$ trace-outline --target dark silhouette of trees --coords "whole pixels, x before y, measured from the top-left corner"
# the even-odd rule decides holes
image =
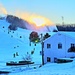
[[[8,29],[13,30],[17,30],[17,29],[16,25],[9,25]]]
[[[58,32],[55,28],[53,31],[54,32]]]
[[[10,26],[8,28],[11,30],[17,30],[18,26],[20,28],[27,29],[26,26],[27,25],[28,25],[30,24],[26,21],[22,19],[12,15],[7,15],[6,20],[9,24],[10,22]]]
[[[66,25],[56,25],[56,26],[59,32],[60,31],[75,31],[75,24],[68,24]]]
[[[44,40],[49,37],[51,36],[47,33],[46,33],[43,38],[43,40]]]

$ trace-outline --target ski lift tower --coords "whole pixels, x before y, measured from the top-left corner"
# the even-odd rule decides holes
[[[62,25],[64,25],[64,17],[62,15]]]

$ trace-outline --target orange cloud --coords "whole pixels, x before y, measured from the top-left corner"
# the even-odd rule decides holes
[[[5,8],[1,3],[0,6],[0,14],[6,15],[7,13],[7,12]]]
[[[39,15],[27,13],[25,12],[16,11],[15,14],[17,16],[27,21],[32,24],[39,24],[41,24],[36,26],[44,25],[42,26],[47,25],[53,25],[53,22],[49,20],[49,19]],[[35,22],[34,23],[34,21],[35,21]],[[39,22],[40,23],[38,23],[38,22]]]

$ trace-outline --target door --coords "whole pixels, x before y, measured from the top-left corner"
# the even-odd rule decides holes
[[[47,57],[47,62],[51,62],[51,58],[49,57]]]

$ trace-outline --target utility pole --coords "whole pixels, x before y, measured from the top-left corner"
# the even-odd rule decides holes
[[[44,49],[43,51],[44,46],[44,42],[42,42],[42,65],[44,65]]]
[[[64,25],[64,17],[62,15],[62,25]]]

